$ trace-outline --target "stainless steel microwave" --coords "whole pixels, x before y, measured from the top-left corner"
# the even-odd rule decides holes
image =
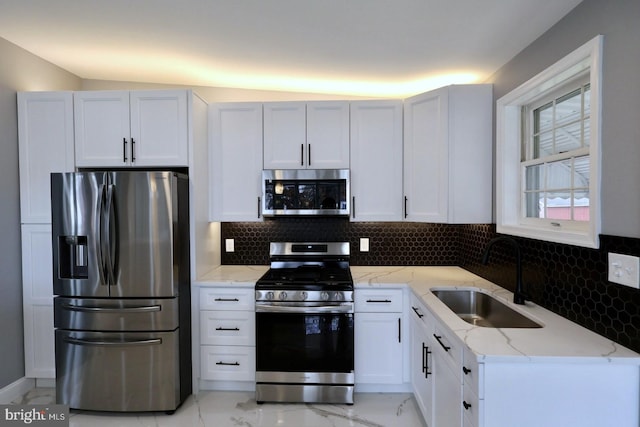
[[[262,205],[262,212],[265,217],[276,216],[348,216],[350,212],[350,192],[349,169],[301,169],[299,170],[263,170],[262,177],[263,192]]]

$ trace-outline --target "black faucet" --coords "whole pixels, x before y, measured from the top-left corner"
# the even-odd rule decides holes
[[[482,258],[482,264],[487,265],[489,257],[490,250],[495,243],[502,241],[508,242],[515,248],[516,256],[516,286],[514,294],[513,301],[516,304],[525,305],[526,296],[523,289],[522,276],[522,270],[521,253],[520,248],[516,240],[510,237],[504,236],[498,236],[489,241],[484,251]]]

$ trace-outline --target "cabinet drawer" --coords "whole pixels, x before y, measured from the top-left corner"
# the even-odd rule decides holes
[[[462,410],[466,425],[476,427],[480,426],[480,418],[482,415],[484,401],[478,398],[477,396],[469,387],[465,386],[463,389],[463,395]]]
[[[208,380],[241,381],[255,381],[255,347],[245,346],[201,346],[201,379]]]
[[[242,310],[253,311],[255,306],[255,294],[253,288],[200,288],[200,309],[205,310]]]
[[[200,340],[201,344],[219,345],[234,345],[255,346],[255,316],[254,312],[246,311],[200,311]]]
[[[476,355],[467,347],[463,345],[463,362],[462,375],[464,380],[465,388],[468,387],[475,392],[481,400],[483,397],[483,388],[481,385],[485,382],[483,381],[484,369],[484,364],[478,364]]]
[[[402,289],[386,289],[364,290],[356,289],[354,293],[355,307],[355,312],[402,312],[403,304],[403,293]]]
[[[434,326],[434,333],[431,335],[434,340],[434,351],[442,351],[443,355],[443,359],[449,363],[458,378],[461,378],[462,374],[462,358],[463,344],[456,338],[451,335],[446,329],[436,322]]]

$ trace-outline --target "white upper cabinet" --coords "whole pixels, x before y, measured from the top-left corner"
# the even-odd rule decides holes
[[[350,150],[352,207],[351,221],[402,221],[402,183],[403,177],[402,138],[403,116],[402,101],[396,100],[377,100],[351,102]]]
[[[264,169],[349,169],[349,103],[342,101],[318,101],[316,102],[276,102],[264,104]]]
[[[348,169],[350,165],[349,156],[349,130],[350,126],[349,115],[349,102],[341,102],[319,101],[307,103],[307,167],[311,169]]]
[[[410,221],[445,223],[490,223],[492,219],[492,85],[456,85],[442,88],[407,99],[404,106],[404,217]]]
[[[17,94],[18,116],[20,189],[21,223],[51,223],[50,192],[50,173],[74,171],[73,101],[72,92],[21,92]]]
[[[159,166],[188,166],[188,119],[187,92],[180,90],[161,90],[157,91],[86,91],[74,93],[76,167],[111,167],[134,166],[148,167]]]
[[[260,210],[262,155],[262,103],[218,103],[209,105],[210,177],[210,221],[262,221]]]

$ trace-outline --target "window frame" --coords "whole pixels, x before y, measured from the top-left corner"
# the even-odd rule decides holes
[[[498,100],[496,106],[496,212],[497,232],[536,239],[593,248],[598,248],[601,223],[600,188],[602,58],[603,35],[599,35]],[[590,160],[589,194],[590,200],[589,221],[561,221],[545,218],[527,218],[524,209],[523,199],[525,178],[522,163],[523,140],[525,127],[525,107],[534,105],[542,99],[575,82],[579,82],[588,72],[591,95],[590,132],[589,152]]]

